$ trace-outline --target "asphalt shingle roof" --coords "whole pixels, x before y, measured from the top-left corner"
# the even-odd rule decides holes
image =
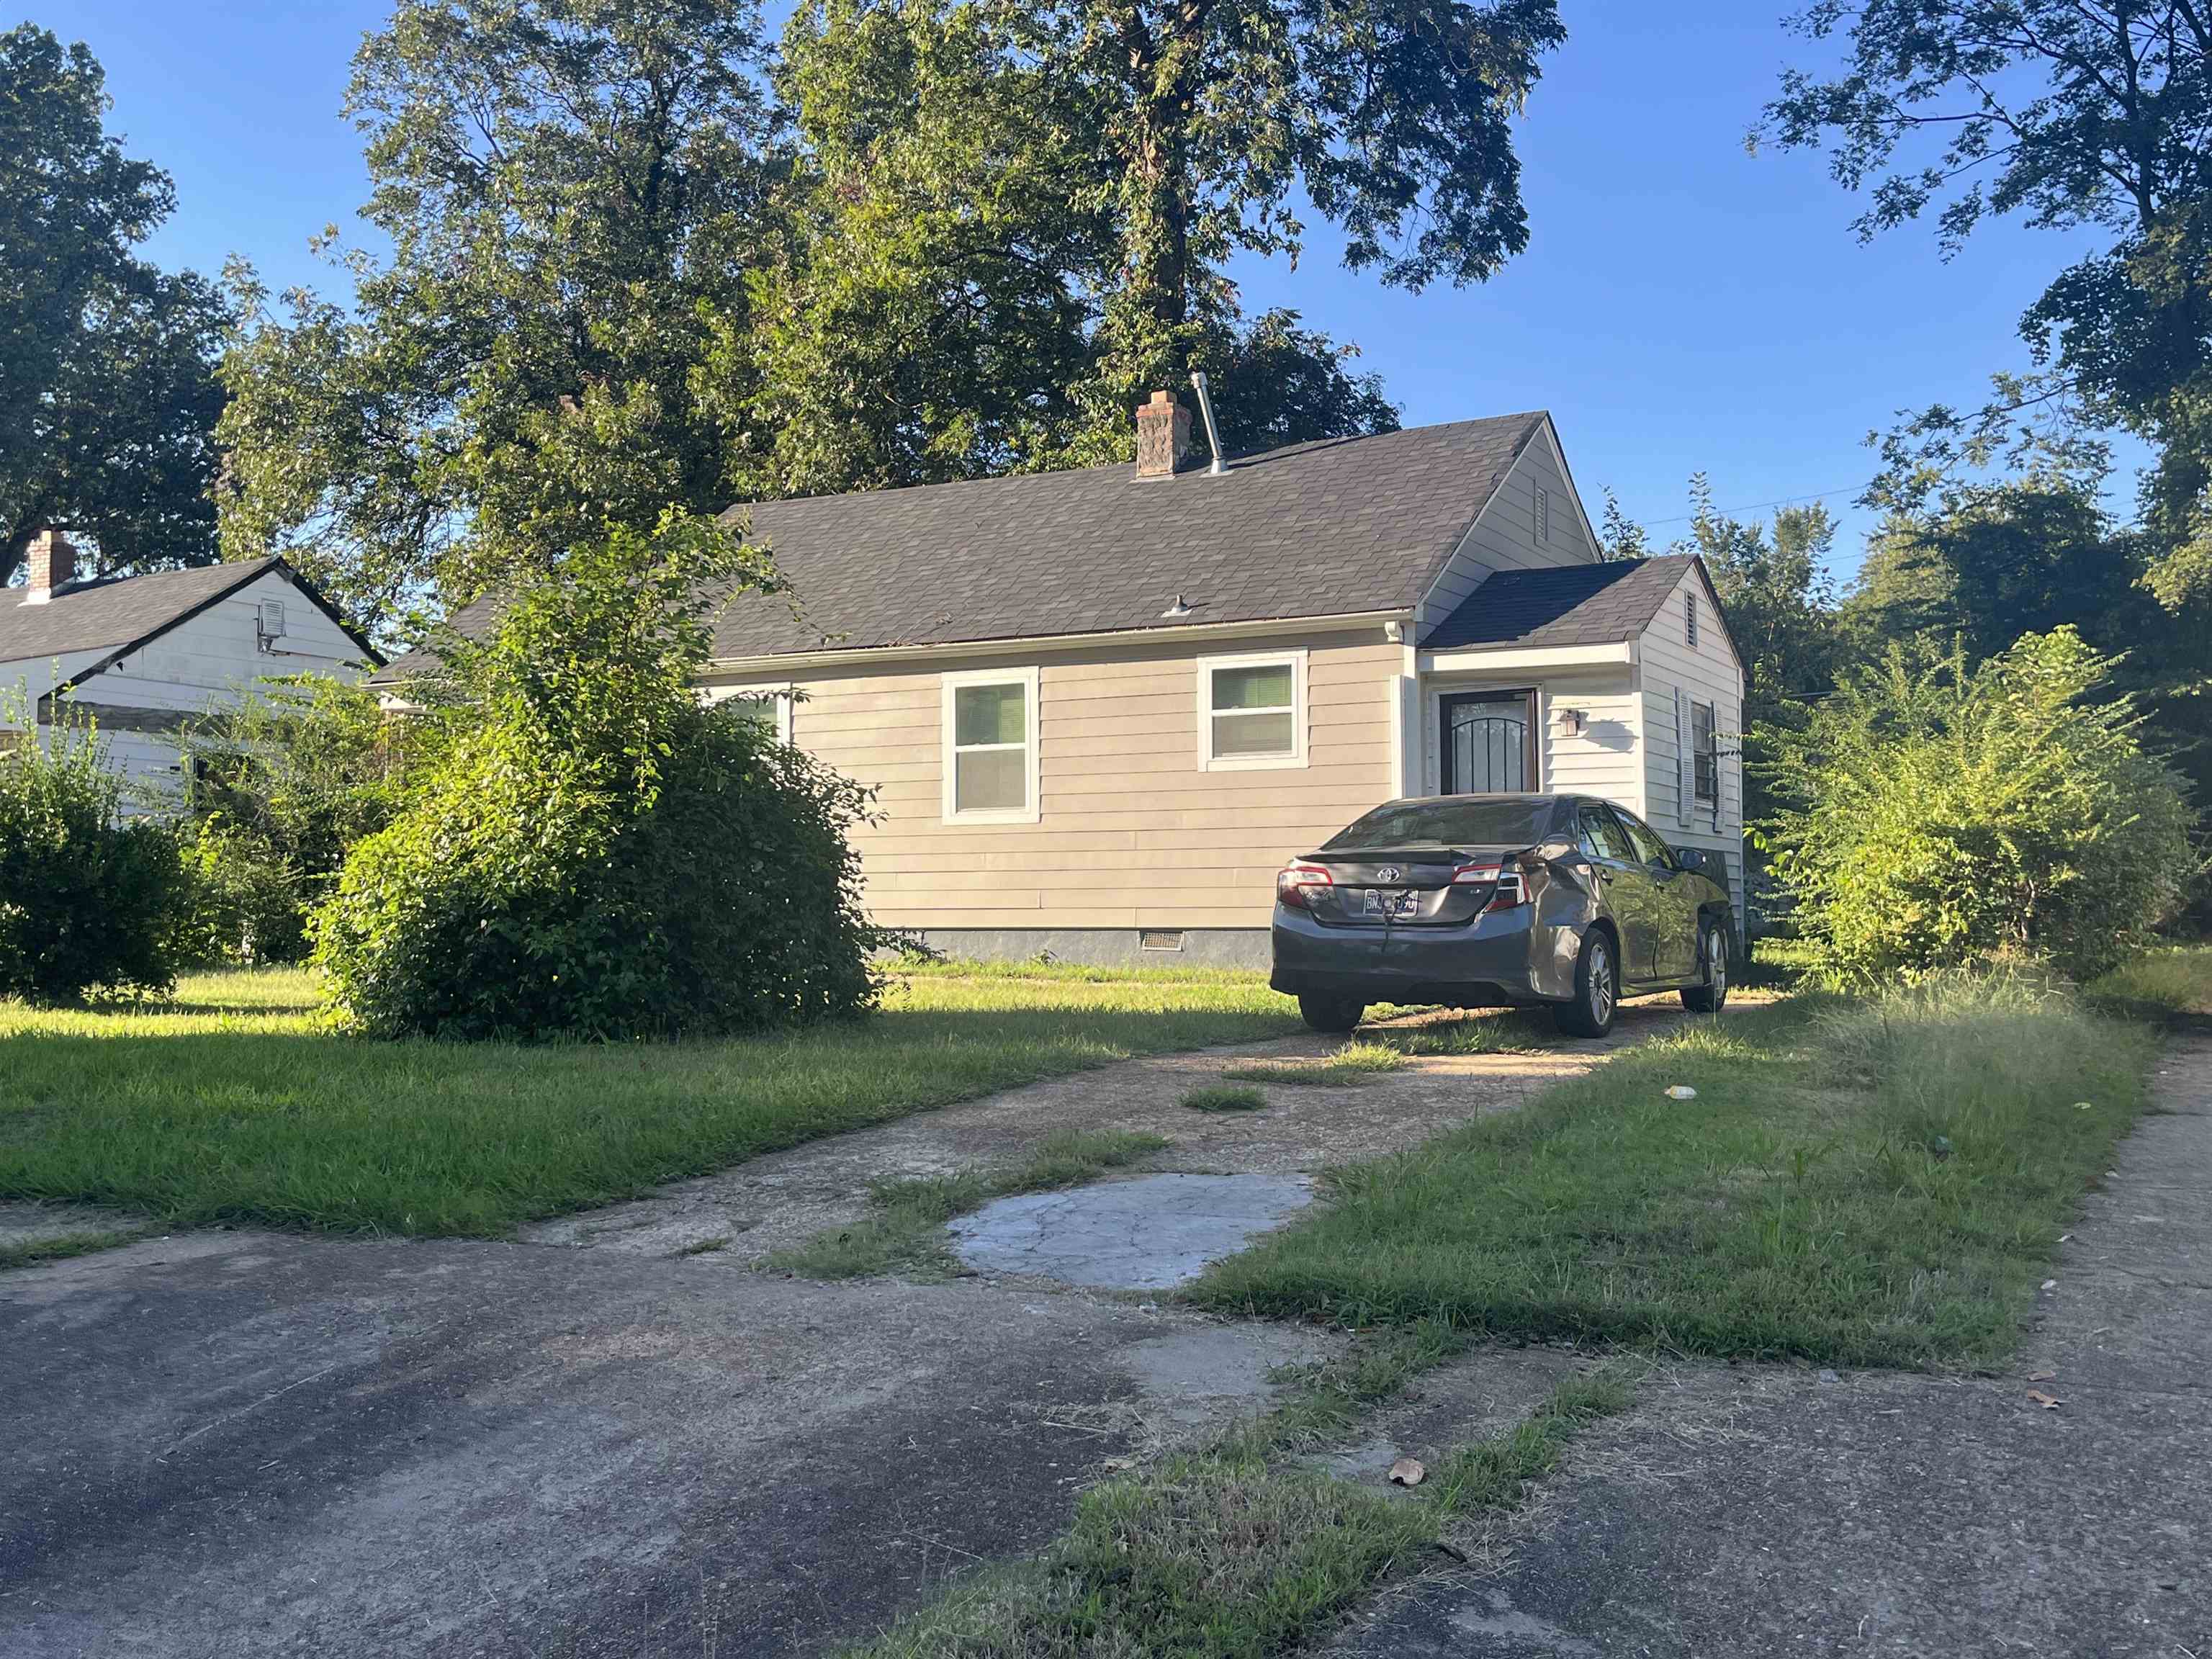
[[[47,659],[70,653],[125,647],[157,633],[280,562],[271,557],[82,583],[65,587],[43,604],[24,604],[21,588],[0,589],[0,660]]]
[[[1142,479],[1127,465],[753,504],[729,508],[772,553],[789,592],[736,595],[717,621],[714,653],[718,659],[1145,629],[1178,621],[1200,624],[1411,609],[1421,598],[1547,417],[1540,411],[1292,446],[1233,461],[1217,477],[1199,465],[1172,477]],[[479,599],[447,619],[471,637],[491,623],[499,602]],[[401,681],[434,660],[422,650],[395,659],[375,681]],[[1192,610],[1188,618],[1162,617],[1179,595]]]
[[[1688,555],[1670,555],[1644,559],[1496,573],[1486,579],[1420,642],[1424,649],[1521,647],[1564,647],[1632,641],[1649,626],[1696,560]]]

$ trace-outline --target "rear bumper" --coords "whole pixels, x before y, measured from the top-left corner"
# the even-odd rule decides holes
[[[1487,913],[1468,927],[1376,929],[1324,927],[1304,912],[1277,904],[1271,932],[1273,988],[1289,994],[1314,994],[1360,1000],[1486,1006],[1571,1000],[1579,929],[1536,921],[1528,909]]]

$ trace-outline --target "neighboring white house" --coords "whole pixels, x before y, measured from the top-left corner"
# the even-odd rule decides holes
[[[877,818],[854,831],[872,918],[959,955],[1265,963],[1276,869],[1394,796],[1494,791],[1586,793],[1621,804],[1673,842],[1722,854],[1741,916],[1741,667],[1702,564],[1690,556],[1605,562],[1549,416],[1536,412],[1293,446],[1209,469],[1186,459],[1187,415],[1163,393],[1139,414],[1139,463],[738,507],[773,555],[788,593],[738,595],[719,616],[708,694],[761,699],[780,736],[876,792]],[[496,606],[483,601],[452,618],[465,634],[490,626]],[[394,689],[428,663],[412,655],[374,677]]]
[[[356,680],[382,659],[279,556],[113,579],[76,580],[74,549],[57,532],[45,532],[31,545],[25,585],[0,590],[0,729],[50,728],[58,700],[77,706],[94,717],[115,769],[134,784],[173,785],[179,769],[179,732],[191,716],[252,695],[258,681],[304,673]]]

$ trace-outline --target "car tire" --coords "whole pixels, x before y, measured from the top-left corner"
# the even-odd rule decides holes
[[[1354,1030],[1364,1015],[1367,1005],[1344,999],[1301,994],[1298,999],[1300,1012],[1305,1024],[1316,1032],[1346,1033]]]
[[[1555,1017],[1559,1029],[1569,1035],[1590,1038],[1604,1037],[1612,1030],[1619,1004],[1620,985],[1617,950],[1611,934],[1603,928],[1594,927],[1584,935],[1576,965],[1574,1001],[1557,1007]]]
[[[1685,988],[1679,993],[1684,1007],[1693,1012],[1718,1014],[1725,1006],[1729,985],[1730,947],[1728,930],[1719,921],[1709,920],[1704,923],[1700,951],[1701,984]]]

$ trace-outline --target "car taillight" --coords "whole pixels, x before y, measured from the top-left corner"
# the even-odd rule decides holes
[[[1277,885],[1279,901],[1294,908],[1309,908],[1308,896],[1310,889],[1334,887],[1333,877],[1326,867],[1302,861],[1292,861],[1278,872]]]
[[[1528,902],[1527,884],[1517,860],[1472,862],[1457,866],[1451,878],[1454,885],[1490,885],[1494,889],[1486,909],[1510,909]]]

